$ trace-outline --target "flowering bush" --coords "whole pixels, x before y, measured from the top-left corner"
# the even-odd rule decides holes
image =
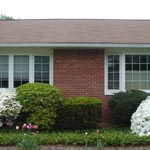
[[[147,100],[142,101],[142,102],[139,106],[135,112],[131,117],[131,129],[132,133],[138,134],[140,136],[149,136],[150,134],[150,96],[149,96],[145,99]]]
[[[0,127],[4,126],[3,125],[3,124],[11,126],[13,124],[13,120],[17,118],[19,113],[20,113],[21,107],[22,107],[19,102],[15,100],[15,94],[16,96],[15,92],[8,90],[4,89],[0,91]]]

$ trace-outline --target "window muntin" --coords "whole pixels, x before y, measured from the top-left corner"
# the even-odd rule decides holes
[[[9,57],[6,55],[2,55],[4,56],[0,56],[0,88],[8,88],[8,76],[9,62]]]
[[[150,88],[150,55],[126,55],[125,58],[125,77],[126,75],[125,82],[125,86],[127,90],[132,89],[136,89],[149,90]]]
[[[108,63],[107,61],[108,67],[108,88],[110,91],[110,89],[114,90],[119,89],[119,55],[108,55],[108,59],[107,57]]]
[[[23,84],[25,84],[29,82],[29,56],[25,56],[17,55],[18,56],[14,56],[14,88],[15,88]]]
[[[49,56],[35,56],[34,59],[34,81],[36,82],[45,83],[49,83]]]

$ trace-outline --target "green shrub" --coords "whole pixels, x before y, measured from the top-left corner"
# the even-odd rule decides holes
[[[75,129],[89,128],[93,128],[97,126],[101,119],[101,100],[99,99],[88,97],[83,97],[79,96],[81,97],[75,97],[69,98],[65,100],[62,102],[62,106],[59,109],[59,111],[56,126],[60,128]]]
[[[17,88],[17,94],[16,99],[22,104],[23,108],[22,107],[22,112],[26,114],[24,122],[27,121],[28,123],[32,123],[38,125],[40,129],[45,130],[49,130],[55,124],[55,120],[57,115],[57,109],[59,102],[61,102],[63,98],[63,94],[62,94],[61,90],[53,86],[47,84],[39,83],[27,83],[29,84],[25,84]]]
[[[112,97],[108,103],[111,111],[111,119],[112,123],[118,125],[122,126],[126,126],[130,125],[131,114],[132,115],[134,113],[141,102],[143,100],[148,96],[148,94],[142,91],[135,90],[131,90],[131,91],[124,92],[120,92],[116,94],[113,96]]]
[[[150,145],[150,140],[149,136],[138,136],[134,134],[131,134],[131,131],[128,129],[119,129],[109,128],[105,129],[101,128],[99,134],[94,131],[96,130],[88,130],[88,134],[86,136],[84,130],[80,131],[54,131],[47,133],[42,133],[34,135],[26,135],[35,138],[36,141],[38,145],[85,145],[85,142],[88,141],[88,146],[94,146],[96,145],[96,141],[100,140],[104,146],[147,146]],[[7,132],[3,132],[3,130],[1,130],[0,135],[0,146],[8,146],[15,145],[20,142],[25,138],[24,133],[10,130]],[[27,145],[33,143],[23,143],[23,144]],[[114,150],[118,149],[119,148],[114,148]],[[35,140],[34,139],[30,139],[33,140]],[[11,146],[10,149],[12,148]],[[44,148],[43,146],[42,149]],[[132,147],[130,148],[133,149]]]

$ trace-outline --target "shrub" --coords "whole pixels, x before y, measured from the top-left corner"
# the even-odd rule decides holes
[[[112,97],[108,103],[109,107],[111,111],[111,119],[112,123],[117,124],[115,125],[125,126],[129,126],[130,124],[131,115],[134,113],[141,102],[143,100],[148,96],[148,94],[142,91],[135,90],[131,90],[131,91],[124,92],[120,92],[116,94],[113,96]]]
[[[28,123],[32,123],[38,125],[39,127],[39,129],[45,130],[49,130],[55,123],[55,119],[57,115],[57,109],[58,103],[62,101],[63,97],[63,95],[60,89],[57,88],[48,84],[40,83],[27,83],[29,84],[25,84],[17,88],[17,94],[16,99],[20,101],[20,102],[23,106],[22,111],[24,113],[26,113],[26,120],[24,120],[24,122],[27,121]]]
[[[13,124],[13,120],[15,120],[18,116],[18,115],[20,112],[22,106],[21,106],[19,102],[15,100],[15,96],[16,96],[15,92],[9,90],[3,89],[4,90],[0,91],[0,128],[2,125],[6,125],[11,126]]]
[[[59,111],[56,126],[60,128],[78,129],[87,128],[92,128],[96,127],[99,122],[100,122],[101,118],[101,100],[99,99],[88,97],[83,97],[79,96],[81,97],[74,97],[66,99],[62,102],[62,106],[59,109]]]

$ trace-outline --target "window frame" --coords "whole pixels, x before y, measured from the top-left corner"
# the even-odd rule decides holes
[[[52,64],[51,59],[53,59],[49,56],[49,83],[50,85],[52,80],[51,75],[52,67],[54,67],[50,64]],[[35,57],[38,56],[42,56],[40,55],[36,54],[38,55],[34,55],[33,58],[33,82],[35,82],[35,71],[34,73],[35,69]],[[43,56],[47,56],[49,55],[41,55]]]
[[[10,48],[8,49],[3,51],[3,49],[0,53],[0,56],[8,56],[8,89],[17,89],[15,88],[14,87],[14,56],[29,56],[29,83],[34,83],[34,56],[49,56],[49,84],[53,85],[53,50],[49,48],[44,49],[42,48],[11,48],[10,50]],[[26,53],[22,52],[25,51],[26,50]],[[0,89],[4,89],[2,88],[0,88]],[[23,49],[23,51],[21,50]],[[11,50],[12,49],[12,52]]]
[[[9,55],[1,54],[3,55],[0,55],[1,56],[7,56],[8,58],[8,88],[9,86]],[[2,79],[1,77],[0,80]],[[3,86],[2,88],[4,88]],[[0,89],[1,89],[1,88],[0,87]]]
[[[105,65],[104,70],[104,88],[105,86],[104,90],[104,94],[107,95],[114,95],[114,94],[119,92],[121,91],[125,92],[126,91],[125,84],[126,84],[125,81],[126,76],[125,73],[126,69],[125,71],[125,56],[128,55],[150,55],[150,48],[108,48],[104,50],[106,51],[105,52],[104,67]],[[119,76],[120,74],[119,81],[119,89],[115,90],[109,90],[108,87],[108,55],[119,55],[119,58],[120,62],[119,62],[121,67],[118,68],[120,68],[119,73],[120,71]],[[138,89],[146,92],[150,92],[150,89],[142,90],[144,89]]]

